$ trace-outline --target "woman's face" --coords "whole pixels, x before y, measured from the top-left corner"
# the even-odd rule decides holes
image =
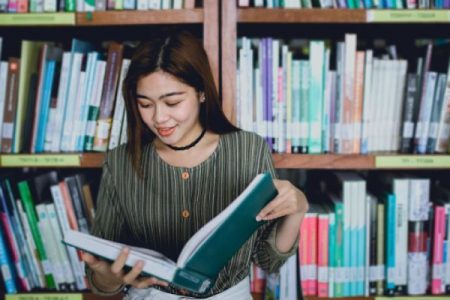
[[[137,84],[137,103],[138,110],[143,121],[149,128],[163,143],[178,147],[186,145],[190,143],[201,133],[202,129],[199,119],[200,101],[199,96],[194,88],[181,82],[171,75],[162,71],[157,71],[141,78]]]

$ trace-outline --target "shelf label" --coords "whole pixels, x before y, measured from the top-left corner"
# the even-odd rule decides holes
[[[68,154],[70,155],[62,154],[56,155],[48,154],[38,155],[26,154],[24,155],[2,155],[0,165],[4,167],[42,167],[65,166],[71,166],[80,167],[80,159],[79,155]]]
[[[376,156],[375,161],[375,168],[387,168],[391,167],[398,168],[446,168],[450,167],[450,156],[443,156],[436,155],[432,156],[428,155],[395,155],[391,156]]]
[[[58,293],[52,294],[41,294],[25,293],[23,294],[13,294],[15,295],[9,294],[5,295],[5,300],[82,300],[82,294],[78,293],[56,294]]]
[[[34,25],[75,25],[75,13],[17,13],[2,13],[0,16],[0,25],[15,25],[19,26]]]
[[[450,22],[450,11],[446,10],[367,10],[367,22],[381,22],[379,23],[388,22],[408,23],[411,22],[424,22],[428,23],[439,22]]]

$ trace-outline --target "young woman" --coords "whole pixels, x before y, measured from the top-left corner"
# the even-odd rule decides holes
[[[104,238],[159,251],[175,261],[185,243],[198,229],[228,206],[245,188],[256,175],[263,172],[271,172],[279,195],[260,212],[256,219],[269,221],[254,234],[234,256],[220,273],[214,286],[206,294],[200,295],[181,290],[155,278],[139,276],[143,266],[141,261],[130,270],[123,268],[129,251],[126,247],[112,264],[85,253],[83,258],[87,265],[87,274],[93,290],[98,293],[109,295],[118,293],[128,286],[125,299],[193,299],[197,298],[242,300],[251,299],[248,276],[251,261],[270,272],[278,269],[290,255],[294,254],[298,243],[299,226],[308,207],[304,194],[287,181],[276,179],[270,151],[262,138],[253,133],[241,131],[228,121],[221,110],[220,102],[206,54],[200,42],[189,33],[182,32],[155,39],[141,45],[133,56],[123,87],[128,123],[128,143],[109,152],[104,162],[102,179],[97,202],[96,216],[93,233]]]

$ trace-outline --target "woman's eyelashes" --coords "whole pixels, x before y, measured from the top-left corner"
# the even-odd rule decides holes
[[[148,102],[144,102],[138,101],[138,106],[141,108],[152,108],[154,105],[154,103]],[[167,106],[170,107],[174,107],[181,103],[182,101],[183,100],[178,100],[176,101],[170,101],[163,103]]]

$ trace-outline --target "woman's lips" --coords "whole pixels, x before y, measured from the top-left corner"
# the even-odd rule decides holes
[[[175,130],[176,127],[171,127],[169,128],[158,128],[157,130],[159,135],[163,137],[167,137],[171,135]]]

